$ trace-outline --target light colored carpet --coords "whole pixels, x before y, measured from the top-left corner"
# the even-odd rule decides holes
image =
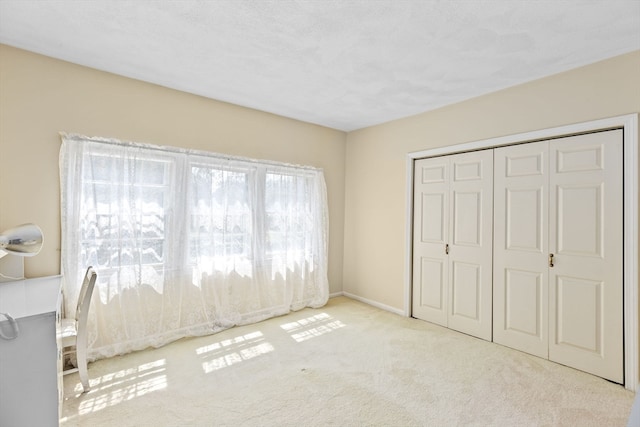
[[[65,376],[65,398],[61,426],[447,426],[462,425],[487,426],[625,426],[635,395],[620,386],[576,370],[418,320],[406,318],[339,296],[320,309],[307,309],[252,325],[238,327],[210,336],[180,340],[167,346],[95,362],[88,366],[92,391],[82,395],[77,373]]]

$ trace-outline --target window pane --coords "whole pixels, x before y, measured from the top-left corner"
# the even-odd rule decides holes
[[[192,174],[192,188],[190,234],[190,258],[193,263],[197,263],[206,271],[212,272],[216,270],[226,271],[239,268],[238,263],[244,264],[243,260],[251,258],[252,250],[252,212],[249,197],[249,176],[247,170],[234,170],[218,169],[206,166],[193,166],[191,170]],[[243,273],[249,274],[248,270]]]
[[[84,263],[95,267],[119,269],[125,267],[136,267],[138,271],[145,265],[158,265],[164,262],[165,231],[168,218],[166,207],[168,200],[170,163],[167,161],[137,157],[121,158],[99,154],[91,154],[86,156],[82,187],[81,204],[81,232]]]
[[[309,182],[308,177],[271,173],[267,173],[266,178],[265,206],[266,218],[265,226],[267,235],[266,245],[268,257],[289,251],[303,251],[305,247],[305,240],[307,235],[313,232],[310,221]]]
[[[89,181],[96,182],[110,182],[112,178],[115,167],[116,159],[110,156],[99,155],[95,154],[91,154],[86,156],[87,161],[84,163],[83,174],[83,181],[85,182]]]

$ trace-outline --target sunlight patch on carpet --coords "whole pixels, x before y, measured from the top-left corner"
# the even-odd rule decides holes
[[[132,399],[143,396],[149,393],[167,388],[167,381],[165,373],[166,367],[166,359],[159,360],[143,364],[135,368],[130,368],[108,373],[98,378],[90,379],[91,390],[87,396],[79,405],[77,415],[87,415]],[[82,393],[82,385],[78,384],[73,391]]]
[[[205,346],[196,349],[196,354],[201,357],[208,360],[202,361],[202,367],[205,373],[209,373],[271,352],[275,349],[270,343],[266,341],[262,332],[257,331],[251,333],[218,342]]]
[[[295,341],[300,342],[316,337],[320,336],[346,326],[345,324],[326,313],[320,313],[320,314],[281,325],[281,328],[288,332]]]

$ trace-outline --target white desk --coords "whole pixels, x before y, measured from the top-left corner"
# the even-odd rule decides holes
[[[58,426],[62,402],[62,361],[59,334],[61,305],[62,301],[61,284],[61,276],[47,277],[0,283],[0,313],[8,313],[17,321],[19,332],[17,338],[10,340],[0,339],[0,426]],[[0,327],[5,335],[13,336],[13,328],[4,316],[0,316]]]

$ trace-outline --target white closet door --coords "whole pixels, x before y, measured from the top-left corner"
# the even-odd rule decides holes
[[[495,342],[542,357],[548,357],[548,175],[548,142],[539,142],[495,149],[494,178],[495,182],[494,205],[495,231],[494,246],[494,319],[493,338]]]
[[[490,341],[492,337],[492,257],[493,235],[493,154],[490,149],[451,156],[450,171],[450,203],[449,250],[449,310],[448,327]]]
[[[438,157],[415,161],[414,169],[414,209],[412,311],[414,317],[442,325],[447,327],[447,306],[448,294],[447,290],[448,270],[447,256],[445,252],[449,231],[449,157]]]
[[[426,159],[416,161],[414,171],[414,225],[412,315],[416,317],[491,341],[492,327],[492,230],[493,158],[491,150]]]
[[[619,383],[623,383],[623,270],[622,159],[622,130],[613,130],[550,141],[550,233],[549,250],[554,256],[553,267],[548,268],[550,293],[549,304],[550,324],[549,359],[583,370]]]

